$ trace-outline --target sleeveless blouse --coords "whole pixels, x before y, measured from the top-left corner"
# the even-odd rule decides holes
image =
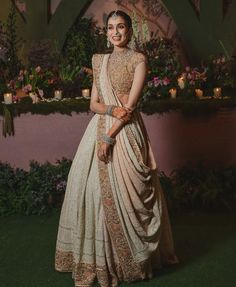
[[[132,84],[136,67],[142,62],[146,62],[146,57],[141,53],[131,50],[122,52],[114,52],[109,56],[108,69],[108,73],[113,90],[116,95],[121,94],[129,94]],[[95,54],[92,59],[93,69],[94,78],[96,86],[98,90],[98,94],[100,94],[100,87],[99,78],[102,60],[105,54]],[[102,101],[100,97],[98,98]]]

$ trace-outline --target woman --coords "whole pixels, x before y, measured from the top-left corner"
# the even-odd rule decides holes
[[[118,10],[110,13],[107,18],[107,34],[108,40],[114,47],[113,53],[104,55],[98,54],[94,55],[92,60],[94,77],[90,107],[95,114],[88,126],[79,146],[69,174],[66,192],[60,219],[56,250],[56,270],[63,272],[71,272],[76,286],[92,286],[96,279],[102,287],[117,286],[119,281],[133,281],[151,277],[153,269],[165,264],[178,263],[174,251],[171,232],[166,206],[156,170],[156,165],[145,128],[140,115],[136,108],[145,80],[147,68],[144,55],[128,48],[128,44],[132,35],[132,25],[130,17],[122,11]]]

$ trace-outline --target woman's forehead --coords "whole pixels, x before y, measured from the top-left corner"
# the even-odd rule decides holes
[[[126,21],[122,18],[124,17],[118,16],[114,17],[115,18],[111,17],[110,17],[108,21],[108,26],[110,24],[111,25],[123,23],[126,24]]]

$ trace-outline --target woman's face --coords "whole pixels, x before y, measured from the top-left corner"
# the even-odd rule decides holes
[[[122,17],[118,16],[116,17],[110,17],[108,21],[107,30],[107,35],[109,40],[113,45],[118,47],[122,47],[126,46],[129,41],[130,37],[130,28],[129,30],[125,21]]]

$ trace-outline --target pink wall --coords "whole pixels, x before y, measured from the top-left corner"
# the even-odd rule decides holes
[[[166,113],[162,115],[156,114],[149,116],[143,115],[144,121],[146,125],[157,162],[159,168],[168,174],[174,169],[182,166],[189,161],[196,162],[203,160],[210,164],[214,164],[220,162],[224,165],[236,164],[236,111],[218,113],[212,116],[191,118],[184,117],[181,113],[177,112]],[[45,116],[28,114],[15,118],[15,136],[5,138],[1,135],[0,140],[0,161],[7,162],[16,167],[28,169],[30,160],[36,160],[42,163],[46,161],[53,162],[64,157],[72,159],[86,127],[93,114],[79,113],[71,116],[56,114]]]

